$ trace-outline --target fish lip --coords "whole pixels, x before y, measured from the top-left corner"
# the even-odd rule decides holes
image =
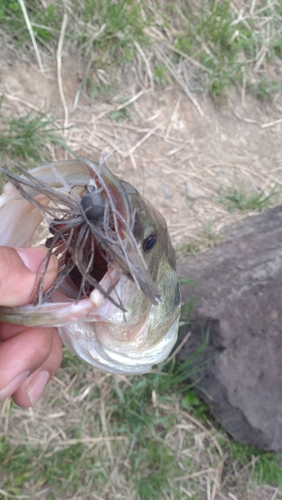
[[[10,316],[14,324],[22,324],[26,326],[59,327],[83,323],[91,323],[101,321],[106,322],[110,321],[113,315],[121,322],[125,313],[123,310],[116,305],[108,298],[99,293],[103,298],[102,303],[98,304],[93,301],[91,296],[78,300],[71,298],[66,295],[59,288],[49,297],[48,301],[41,304],[28,304],[24,306],[14,307],[0,307],[0,321],[7,321],[6,316]],[[104,282],[103,285],[107,287],[110,285],[114,286],[113,293],[123,275],[119,270],[112,266],[103,278]]]
[[[95,340],[86,333],[83,343],[76,343],[75,335],[69,334],[65,326],[59,327],[59,331],[64,343],[82,359],[98,368],[114,374],[129,375],[150,373],[153,366],[164,361],[170,353],[177,339],[178,323],[178,319],[176,319],[167,332],[160,340],[157,345],[153,346],[144,352],[136,350],[130,341],[129,345],[129,350],[124,350],[121,341],[120,348],[116,349],[104,343],[102,338],[96,332]],[[78,325],[76,331],[79,330],[79,323]]]

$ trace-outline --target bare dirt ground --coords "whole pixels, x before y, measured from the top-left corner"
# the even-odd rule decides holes
[[[0,68],[1,90],[5,92],[4,107],[5,112],[40,110],[57,117],[57,124],[68,127],[64,134],[64,139],[76,155],[86,157],[95,161],[115,150],[106,162],[114,172],[135,185],[166,217],[174,244],[179,248],[195,238],[208,226],[216,233],[222,226],[242,217],[241,213],[230,215],[216,198],[222,188],[230,187],[236,183],[249,189],[268,194],[274,186],[279,188],[282,184],[282,146],[281,124],[282,97],[269,105],[263,105],[254,99],[233,93],[224,108],[217,108],[208,96],[198,98],[198,110],[182,91],[172,87],[162,89],[138,88],[132,75],[126,75],[117,91],[103,98],[88,100],[82,91],[77,102],[77,93],[81,80],[78,66],[74,68],[74,61],[67,61],[63,67],[62,76],[65,110],[59,93],[55,66],[43,75],[29,64],[13,61],[10,66],[7,62]],[[61,159],[62,153],[54,150],[52,154],[54,160]],[[120,109],[124,101],[133,100],[129,107]]]
[[[216,234],[223,226],[247,216],[241,212],[230,213],[215,199],[222,187],[229,187],[236,182],[241,182],[248,188],[269,193],[274,186],[282,187],[282,123],[281,119],[282,101],[278,99],[270,105],[262,105],[252,98],[233,93],[224,108],[218,109],[208,96],[197,97],[198,108],[175,86],[159,89],[137,84],[134,72],[120,76],[121,84],[111,95],[101,96],[91,100],[82,91],[78,96],[78,90],[82,80],[83,68],[75,60],[64,60],[62,70],[63,96],[59,91],[56,69],[52,62],[44,74],[29,63],[7,58],[1,64],[0,72],[1,92],[5,92],[2,110],[6,113],[28,112],[33,109],[55,116],[58,126],[65,126],[64,139],[77,156],[83,156],[95,161],[115,150],[107,160],[107,164],[114,172],[133,184],[162,212],[168,222],[172,239],[180,254],[187,243],[196,240],[201,243],[208,231],[211,244],[211,231]],[[57,450],[71,442],[69,430],[81,426],[81,437],[75,441],[98,447],[109,459],[108,472],[111,478],[100,495],[86,496],[81,489],[74,498],[135,499],[134,492],[126,489],[123,472],[117,464],[126,462],[123,446],[115,456],[115,442],[107,438],[107,427],[112,413],[106,414],[104,405],[108,395],[107,375],[89,367],[86,378],[67,370],[59,372],[34,410],[14,410],[11,418],[9,402],[1,410],[2,427],[15,443],[21,442],[42,446],[42,454],[53,441]],[[167,438],[173,447],[176,442],[188,455],[194,453],[199,463],[199,478],[203,473],[202,499],[272,500],[282,498],[278,490],[268,487],[253,489],[248,477],[241,477],[241,486],[224,493],[219,484],[224,470],[224,456],[219,452],[216,465],[201,457],[203,449],[216,449],[216,429],[207,432],[179,413],[177,403],[174,408],[164,410],[178,413],[182,420],[176,422]],[[38,489],[28,492],[36,497],[49,498],[50,489],[37,485]],[[49,149],[53,159],[71,158],[70,154],[58,149]],[[99,386],[103,393],[95,402],[87,399]],[[185,489],[183,485],[183,498],[196,498]],[[124,100],[133,99],[129,108],[122,108]],[[100,430],[101,438],[90,438]],[[81,416],[81,404],[85,409]]]

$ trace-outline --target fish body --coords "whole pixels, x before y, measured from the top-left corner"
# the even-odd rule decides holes
[[[43,279],[39,279],[39,290],[36,303],[14,308],[0,308],[0,321],[33,326],[56,326],[64,343],[82,359],[108,372],[129,374],[149,372],[152,366],[166,359],[176,341],[180,314],[180,288],[175,270],[176,264],[175,255],[164,218],[133,186],[119,178],[103,165],[98,166],[85,159],[66,161],[43,165],[25,173],[21,168],[21,176],[2,170],[10,178],[0,198],[0,245],[20,247],[28,247],[44,243],[49,249],[42,272],[48,263],[48,257],[53,253],[59,258],[60,272],[54,286],[44,295],[40,287]]]

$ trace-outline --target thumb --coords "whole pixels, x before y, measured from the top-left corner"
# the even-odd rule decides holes
[[[42,247],[34,248],[15,249],[8,247],[0,247],[0,305],[11,307],[25,305],[32,302],[36,295],[40,274],[40,267],[48,250]],[[57,275],[58,267],[57,259],[52,255],[44,279],[44,289],[47,290],[55,280]]]

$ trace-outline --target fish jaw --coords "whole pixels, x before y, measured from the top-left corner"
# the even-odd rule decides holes
[[[93,326],[90,322],[86,324],[78,323],[73,324],[68,327],[64,326],[58,328],[59,333],[65,345],[83,360],[95,367],[110,373],[127,375],[144,374],[151,372],[152,366],[161,363],[166,359],[177,339],[178,329],[178,318],[163,338],[156,348],[145,352],[134,350],[134,347],[129,342],[127,346],[121,345],[122,350],[118,352],[110,348],[104,346],[101,329],[96,330],[97,322]],[[140,330],[140,337],[146,336],[148,331],[148,319]]]
[[[56,290],[51,296],[48,301],[38,305],[28,304],[24,306],[14,307],[0,307],[0,321],[27,326],[56,327],[81,322],[90,322],[103,321],[121,323],[123,322],[123,311],[116,306],[99,291],[95,288],[90,294],[89,298],[78,300],[71,299],[60,290]],[[117,285],[121,274],[112,266],[102,280],[101,285],[107,287],[111,284]]]
[[[163,321],[159,320],[157,331],[154,333],[156,317],[163,316],[163,304],[155,305],[151,304],[141,291],[136,290],[136,285],[121,274],[114,293],[119,295],[129,312],[123,312],[107,299],[102,307],[96,311],[96,319],[92,322],[80,322],[63,325],[58,328],[61,337],[65,345],[82,359],[92,365],[113,374],[123,374],[128,375],[149,373],[153,366],[164,361],[171,351],[177,339],[180,308],[176,308],[171,313],[174,318],[173,324],[167,329],[167,316]],[[105,281],[111,278],[105,276]],[[135,302],[135,309],[131,306]]]

